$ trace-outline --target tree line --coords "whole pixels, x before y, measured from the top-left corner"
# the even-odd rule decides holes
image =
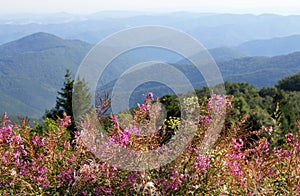
[[[272,126],[276,133],[278,146],[284,141],[284,135],[289,132],[297,132],[297,127],[296,122],[300,115],[300,72],[282,79],[273,87],[264,87],[259,89],[249,83],[241,82],[225,82],[226,94],[234,97],[232,104],[232,109],[231,114],[227,117],[227,121],[245,121],[248,130],[258,130],[263,126]],[[62,118],[66,115],[71,115],[71,126],[68,127],[72,138],[74,138],[74,131],[76,131],[76,127],[74,117],[74,112],[72,106],[72,96],[76,96],[78,100],[76,106],[77,114],[90,108],[90,104],[92,98],[90,94],[85,81],[78,78],[76,83],[74,85],[74,79],[72,79],[70,71],[67,69],[63,86],[58,92],[55,107],[45,112],[44,118],[49,118],[53,119]],[[177,95],[167,94],[158,99],[164,106],[167,112],[167,118],[172,117],[180,117],[180,106]],[[195,90],[201,104],[206,101],[207,101],[210,95],[208,87],[204,87]],[[72,94],[76,91],[76,95]]]

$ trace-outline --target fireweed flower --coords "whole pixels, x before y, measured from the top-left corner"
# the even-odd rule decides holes
[[[300,185],[296,185],[296,189],[299,195],[300,195]]]
[[[283,152],[283,156],[286,157],[290,157],[291,155],[291,154],[288,150],[284,150]]]
[[[293,142],[294,138],[293,134],[291,133],[289,133],[285,135],[286,140],[290,143]]]
[[[39,173],[37,174],[43,174],[47,171],[46,170],[44,167],[40,167],[37,172]]]
[[[62,172],[60,173],[60,177],[68,181],[70,181],[72,178],[72,172],[70,168],[68,169],[66,170],[68,171]]]
[[[45,144],[45,138],[42,138],[40,144],[40,146],[44,146]]]
[[[118,121],[118,116],[117,115],[113,115],[112,117],[112,121],[115,123],[119,122]]]
[[[42,187],[48,187],[50,184],[49,180],[48,182],[47,182],[43,184],[42,183]]]
[[[60,125],[67,127],[68,126],[71,124],[71,116],[65,116],[63,120],[62,118],[60,121]]]
[[[139,110],[140,108],[140,113],[142,113],[150,110],[150,105],[148,104],[142,104],[141,106],[140,104]]]
[[[136,177],[130,173],[127,175],[127,177],[132,184],[134,184],[136,181]]]
[[[271,125],[269,128],[268,134],[271,135],[273,131],[273,127]]]
[[[205,173],[207,172],[207,167],[211,166],[210,165],[210,157],[205,157],[201,155],[200,154],[197,158],[196,163],[195,161],[194,166],[197,172],[201,172],[201,171]]]
[[[14,153],[14,158],[16,159],[21,155],[20,151],[16,150]]]
[[[204,119],[203,124],[206,125],[210,123],[210,117],[209,116],[205,116]]]
[[[260,142],[260,144],[253,149],[251,149],[251,152],[256,153],[264,153],[265,155],[269,155],[269,144],[268,140],[264,139],[266,140]]]
[[[16,141],[18,144],[24,143],[23,142],[22,138],[18,135],[19,136],[14,136],[13,135],[12,140]]]
[[[243,143],[242,139],[237,140],[233,138],[232,141],[233,146],[236,150],[240,151],[240,149],[243,145]]]
[[[64,147],[68,150],[70,150],[70,141],[65,141],[64,143]],[[64,149],[64,151],[65,151],[65,150]]]
[[[32,143],[35,145],[37,145],[38,139],[39,141],[39,136],[37,135],[35,135],[32,140]]]
[[[208,111],[219,112],[225,109],[228,104],[229,106],[229,102],[228,102],[226,97],[220,96],[221,95],[211,94],[213,95],[209,98],[208,105]]]
[[[271,126],[268,127],[268,128],[264,126],[262,126],[259,131],[259,134],[267,133],[268,135],[272,135],[273,131],[273,127]]]
[[[237,140],[233,138],[232,141],[232,149],[226,156],[226,161],[227,171],[233,175],[237,182],[242,182],[244,181],[243,176],[243,172],[241,167],[241,163],[245,162],[245,157],[241,151],[242,145],[243,147],[243,143],[242,139]]]
[[[154,99],[154,96],[152,92],[150,92],[146,94],[143,94],[144,98],[145,103],[146,102],[155,100]]]

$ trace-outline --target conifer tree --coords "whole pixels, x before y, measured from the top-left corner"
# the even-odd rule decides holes
[[[80,79],[79,76],[77,81],[74,85],[74,79],[71,78],[71,74],[69,70],[67,68],[65,76],[65,80],[62,88],[58,91],[58,95],[56,98],[56,104],[54,108],[50,110],[46,110],[45,115],[44,117],[53,119],[62,118],[65,114],[71,116],[71,125],[67,128],[70,132],[72,140],[75,136],[76,127],[75,123],[74,116],[78,117],[83,114],[86,110],[90,109],[90,105],[92,97],[89,93],[89,90],[85,81]],[[75,99],[75,103],[73,107],[72,105],[72,100]]]
[[[72,96],[74,80],[71,77],[70,71],[67,69],[65,76],[64,86],[62,87],[60,91],[56,92],[58,93],[57,101],[56,99],[56,104],[55,108],[58,110],[62,110],[68,114],[68,115],[72,115],[72,104],[69,103],[72,103]]]
[[[80,118],[85,112],[91,108],[91,103],[92,97],[90,93],[89,94],[89,89],[87,86],[86,82],[78,77],[76,81],[73,85],[73,95],[72,97],[73,103],[72,107],[73,111],[73,116],[76,118]]]

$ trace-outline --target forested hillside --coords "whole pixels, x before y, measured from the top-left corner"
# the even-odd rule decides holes
[[[227,120],[232,121],[239,119],[241,122],[243,118],[245,125],[249,130],[257,130],[264,126],[275,126],[277,131],[278,144],[282,143],[283,138],[286,133],[290,131],[297,132],[297,127],[296,122],[300,115],[300,82],[294,82],[300,80],[300,76],[299,73],[279,80],[276,86],[270,87],[264,87],[259,89],[249,83],[239,82],[229,83],[231,82],[225,82],[225,87],[227,95],[231,95],[235,97],[232,103],[233,111],[231,118]],[[180,113],[177,112],[180,110],[179,104],[175,95],[167,95],[162,97],[163,102],[168,110],[168,116],[176,116],[180,117]],[[205,87],[196,90],[196,94],[200,100],[210,96],[209,88]]]
[[[87,53],[93,46],[89,44],[78,40],[66,40],[50,34],[44,33],[36,33],[15,41],[4,44],[0,46],[0,87],[2,94],[0,100],[1,112],[7,111],[14,115],[25,115],[37,118],[41,117],[45,110],[54,106],[55,102],[55,93],[61,86],[65,70],[69,69],[74,76],[79,65]],[[274,86],[278,80],[300,71],[300,53],[296,52],[290,54],[271,57],[251,57],[247,54],[234,48],[223,47],[208,50],[218,65],[223,77],[224,81],[237,82],[247,82],[258,88]],[[150,48],[144,48],[140,50],[133,50],[115,59],[109,66],[104,75],[103,80],[99,81],[99,87],[110,91],[114,80],[125,70],[137,63],[159,59],[171,63],[188,77],[196,89],[207,85],[201,76],[187,61],[179,59],[183,58],[177,54],[171,53],[165,50]],[[149,85],[145,84],[151,90],[161,96],[171,92],[165,88],[152,84]],[[136,91],[131,105],[135,105],[138,99],[136,99],[142,92],[144,87],[142,84]],[[11,100],[15,104],[9,104]]]
[[[7,111],[15,115],[27,115],[33,117],[40,118],[46,108],[52,107],[55,101],[55,95],[62,83],[64,74],[67,68],[72,70],[73,75],[84,56],[92,46],[88,44],[80,41],[64,40],[51,34],[43,33],[37,33],[13,42],[8,43],[0,46],[0,87],[2,96],[0,97],[1,112]]]

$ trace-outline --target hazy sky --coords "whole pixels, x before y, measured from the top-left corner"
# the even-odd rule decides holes
[[[29,12],[36,12],[40,13],[47,12],[58,12],[62,11],[74,13],[91,13],[104,10],[125,10],[148,11],[195,11],[204,12],[249,13],[269,13],[292,14],[300,14],[300,0],[0,0],[0,13]]]

